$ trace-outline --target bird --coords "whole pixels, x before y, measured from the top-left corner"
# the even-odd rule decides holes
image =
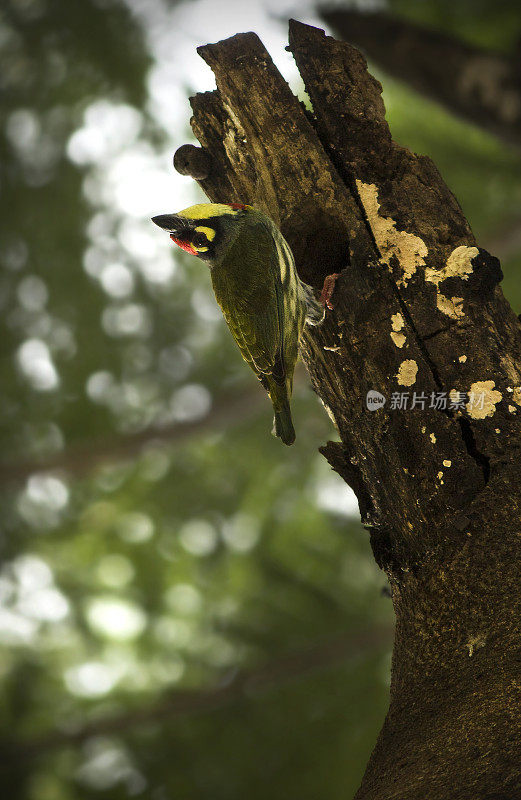
[[[320,324],[324,318],[326,305],[331,308],[330,297],[332,289],[329,283],[321,302],[317,301],[312,288],[299,278],[291,249],[278,228],[269,216],[247,204],[204,203],[195,205],[173,214],[161,214],[151,218],[155,224],[169,233],[173,242],[185,251],[201,259],[209,267],[214,293],[230,331],[243,357],[252,369],[271,399],[274,412],[273,434],[288,446],[296,440],[290,405],[299,342],[306,321],[314,326]]]

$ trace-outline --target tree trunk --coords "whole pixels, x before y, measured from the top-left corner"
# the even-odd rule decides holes
[[[273,216],[291,245],[301,277],[318,288],[327,274],[341,272],[333,297],[334,309],[320,328],[307,328],[301,350],[315,389],[338,428],[340,442],[329,442],[322,451],[332,466],[355,489],[376,560],[389,576],[397,621],[393,659],[390,708],[356,799],[521,798],[521,669],[520,512],[521,326],[497,285],[502,275],[497,260],[478,247],[462,211],[429,158],[415,155],[392,141],[384,114],[380,84],[367,73],[365,60],[355,48],[331,39],[318,29],[290,22],[290,45],[314,108],[312,114],[293,96],[255,33],[242,34],[198,50],[215,73],[218,90],[193,97],[193,130],[211,157],[210,173],[199,183],[212,201],[251,203]],[[384,396],[385,404],[368,409],[366,399],[369,390]]]

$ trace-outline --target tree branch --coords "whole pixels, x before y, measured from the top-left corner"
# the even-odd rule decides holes
[[[521,253],[521,218],[510,221],[510,224],[504,225],[498,230],[490,234],[484,243],[485,249],[495,254],[500,260],[505,261]]]
[[[467,120],[496,135],[508,144],[521,148],[521,72],[518,54],[510,58],[494,52],[485,50],[438,31],[419,26],[404,19],[384,13],[362,13],[357,11],[323,9],[320,16],[346,41],[358,45],[383,69]]]
[[[0,462],[0,486],[21,483],[34,473],[55,470],[63,470],[75,477],[81,478],[100,466],[120,461],[130,460],[140,453],[149,445],[156,443],[181,445],[197,436],[216,429],[224,429],[252,418],[259,413],[265,401],[262,392],[253,390],[239,392],[229,392],[219,399],[206,416],[193,422],[175,423],[171,425],[151,427],[136,433],[114,435],[72,446],[42,459],[32,458],[16,462]]]
[[[238,701],[255,699],[289,682],[301,679],[320,670],[325,670],[352,659],[390,645],[392,640],[392,630],[387,626],[377,626],[369,630],[351,636],[341,635],[326,641],[318,642],[305,649],[283,655],[252,670],[229,675],[218,684],[208,689],[176,691],[150,706],[95,720],[73,731],[50,731],[33,740],[4,744],[3,748],[8,757],[0,758],[0,771],[8,767],[11,759],[17,760],[37,757],[55,749],[78,744],[93,736],[132,731],[142,725],[169,721],[192,714],[208,713]]]

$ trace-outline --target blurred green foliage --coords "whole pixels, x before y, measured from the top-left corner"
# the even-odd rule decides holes
[[[0,785],[11,800],[117,800],[133,796],[164,800],[172,798],[344,798],[355,791],[385,712],[389,674],[390,601],[382,592],[386,580],[373,563],[367,535],[355,518],[351,494],[316,451],[335,432],[301,373],[294,401],[297,443],[288,450],[270,436],[270,403],[256,404],[260,389],[239,356],[215,306],[204,270],[160,240],[144,212],[127,210],[142,191],[141,171],[158,175],[188,131],[164,131],[148,98],[154,55],[141,18],[120,2],[101,0],[5,0],[0,11],[0,88],[2,93],[0,155],[2,352],[0,357],[2,461],[0,609],[1,741]],[[519,155],[381,75],[394,138],[415,150],[432,155],[485,245],[520,223],[521,177]],[[414,4],[403,1],[392,6],[485,44],[506,45],[513,39],[512,20],[503,39],[489,36],[495,12],[483,6],[462,31],[472,11],[448,14],[444,1]],[[521,305],[518,250],[503,264],[506,290],[517,311]],[[245,397],[243,405],[217,424],[195,429],[226,403],[230,393]],[[142,434],[148,444],[122,459],[126,446]],[[192,424],[195,434],[176,442],[172,429]],[[264,664],[271,680],[254,682]],[[148,17],[161,12],[149,2]],[[323,654],[309,664],[309,651]]]

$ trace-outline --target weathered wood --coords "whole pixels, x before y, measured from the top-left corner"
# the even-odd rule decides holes
[[[375,557],[390,577],[397,620],[389,713],[357,798],[473,798],[505,788],[521,792],[521,701],[515,688],[521,662],[519,638],[521,543],[521,327],[497,285],[501,275],[498,262],[477,246],[460,208],[429,158],[416,156],[392,141],[385,119],[380,86],[367,72],[364,58],[353,48],[305,25],[290,23],[290,45],[313,105],[312,114],[294,97],[255,34],[242,34],[199,50],[216,75],[217,91],[193,97],[193,130],[212,158],[212,170],[201,185],[212,201],[247,201],[268,212],[279,223],[295,254],[299,275],[318,288],[328,273],[340,272],[332,310],[321,327],[307,330],[301,351],[315,388],[338,428],[341,441],[322,448],[325,456],[357,493],[364,523],[368,525]],[[427,407],[404,411],[390,409],[392,393],[405,391],[427,396]],[[429,408],[430,395],[455,390],[464,398],[458,409]],[[369,412],[364,399],[370,389],[387,397],[385,407]],[[484,409],[472,405],[468,393],[483,391]]]
[[[189,144],[185,144],[179,148],[174,155],[173,162],[174,167],[181,175],[188,175],[197,180],[203,180],[208,177],[211,167],[211,158],[205,149]]]

